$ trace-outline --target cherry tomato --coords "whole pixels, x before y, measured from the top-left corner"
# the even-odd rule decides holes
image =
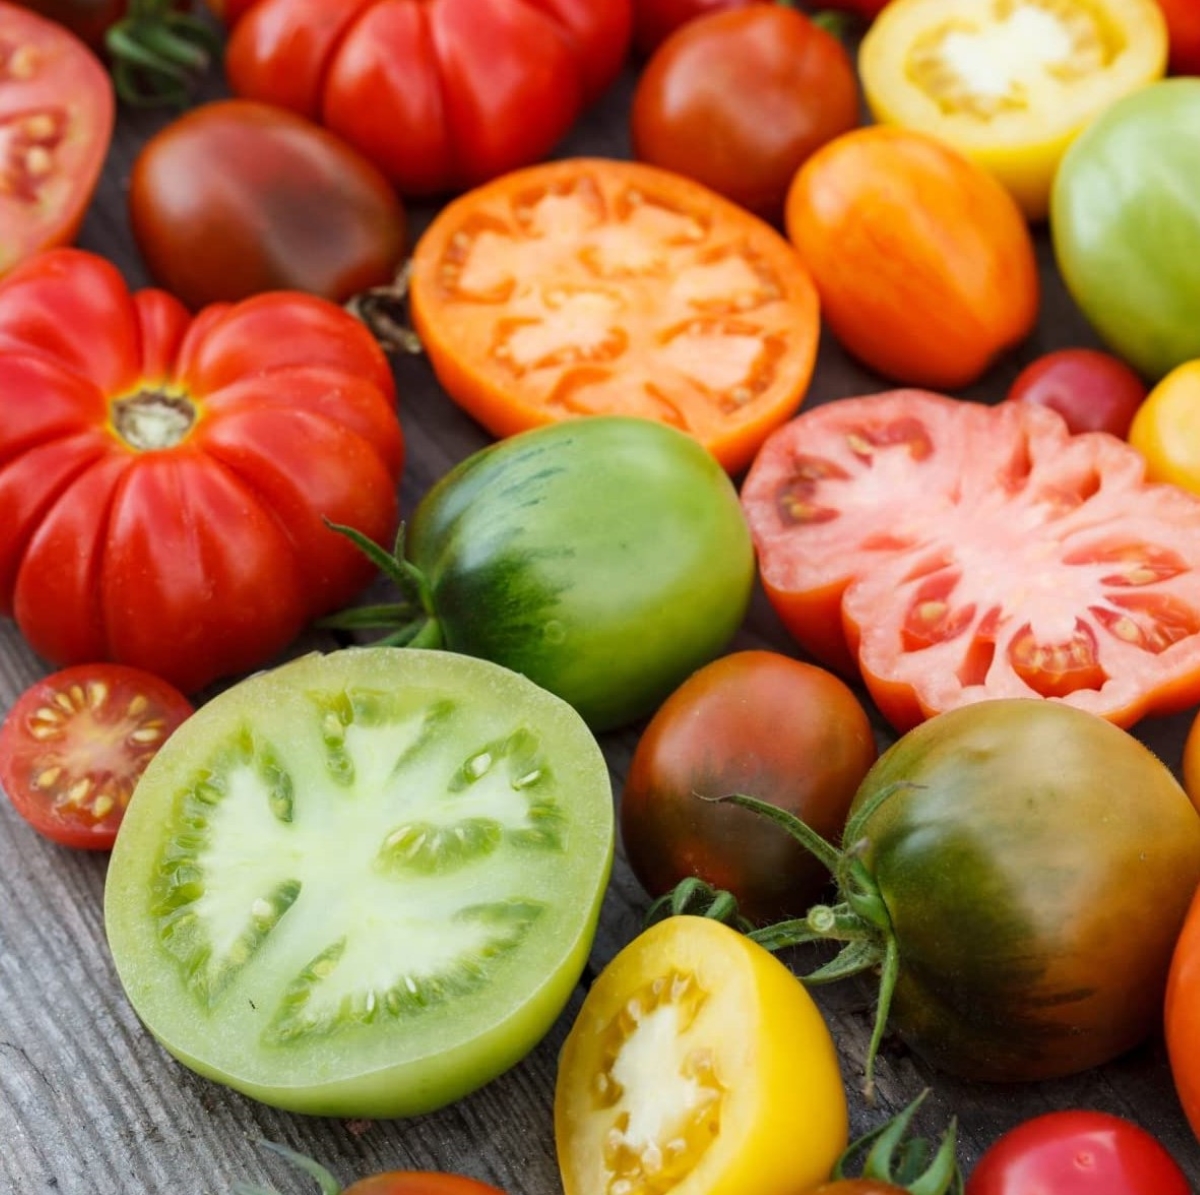
[[[836,676],[816,666],[771,651],[743,651],[724,656],[693,673],[657,710],[642,734],[632,759],[620,805],[622,839],[632,870],[652,897],[662,895],[690,875],[736,895],[741,913],[757,923],[803,915],[831,878],[822,866],[781,828],[745,809],[710,800],[737,792],[787,808],[828,840],[838,840],[857,787],[877,756],[868,715],[850,688]]]
[[[108,663],[77,665],[39,680],[20,695],[0,728],[0,783],[18,812],[42,835],[69,847],[110,850],[137,780],[173,730],[194,711],[186,696],[158,677],[135,668]]]
[[[392,280],[405,249],[405,211],[389,183],[373,164],[328,131],[284,109],[241,99],[202,104],[166,126],[145,144],[135,160],[129,184],[129,211],[137,244],[155,280],[193,309],[220,301],[234,301],[268,290],[300,290],[340,302],[360,291]]]
[[[753,4],[769,3],[773,0],[634,0],[633,17],[633,47],[640,56],[648,57],[666,37],[683,25],[705,14],[748,7]]]
[[[1169,49],[1169,66],[1172,73],[1179,75],[1200,75],[1200,6],[1193,0],[1157,0],[1167,22]]]
[[[773,3],[704,15],[678,31],[654,53],[640,77],[632,100],[631,123],[633,150],[639,159],[697,180],[768,220],[780,221],[789,185],[798,168],[818,147],[859,124],[860,111],[857,78],[851,58],[840,41],[800,11]]]
[[[964,1195],[1031,1195],[1043,1191],[1055,1195],[1190,1195],[1191,1187],[1181,1169],[1163,1145],[1145,1129],[1124,1118],[1098,1111],[1069,1109],[1051,1112],[1026,1121],[1001,1136],[981,1157],[967,1179]]]
[[[1178,366],[1157,383],[1136,412],[1128,433],[1129,442],[1142,453],[1147,463],[1147,474],[1152,480],[1168,482],[1200,495],[1200,360],[1193,360]]]
[[[1071,432],[1104,431],[1121,438],[1126,437],[1135,414],[1149,391],[1145,383],[1123,360],[1103,351],[1087,348],[1066,348],[1044,354],[1024,368],[1013,382],[1006,396],[1007,400],[1049,407],[1064,417]]]

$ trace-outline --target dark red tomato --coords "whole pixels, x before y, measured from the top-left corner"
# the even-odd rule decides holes
[[[694,19],[663,43],[648,62],[636,86],[632,103],[631,130],[634,153],[641,160],[697,180],[766,219],[781,222],[787,191],[799,167],[818,147],[859,124],[860,108],[855,66],[841,42],[800,11],[773,4],[760,4],[732,11],[716,12]]]
[[[108,663],[77,665],[39,680],[20,695],[0,728],[0,783],[16,809],[37,832],[67,847],[110,850],[137,780],[170,734],[194,711],[184,694],[155,675],[134,668]]]
[[[632,21],[630,0],[325,0],[259,0],[237,23],[228,41],[224,68],[236,94],[283,106],[326,125],[374,161],[403,194],[434,194],[465,189],[546,157],[592,101],[612,83],[628,55]]]
[[[1169,49],[1169,68],[1172,74],[1183,75],[1200,75],[1200,5],[1194,0],[1157,0],[1167,21]]]
[[[17,0],[20,6],[29,9],[70,30],[95,50],[103,50],[104,36],[108,29],[125,15],[128,0]]]
[[[340,303],[359,291],[392,280],[405,251],[405,211],[389,183],[372,163],[327,130],[284,109],[245,100],[224,100],[196,107],[161,130],[145,144],[134,163],[129,186],[129,210],[135,239],[155,280],[193,309],[220,301],[234,301],[268,290],[302,290]]]
[[[1178,1165],[1158,1139],[1134,1123],[1112,1114],[1086,1110],[1063,1110],[1038,1116],[1005,1133],[985,1152],[966,1181],[965,1195],[1039,1195],[1044,1192],[1054,1195],[1190,1195],[1191,1187]]]
[[[0,178],[0,276],[39,250],[73,241],[89,205],[109,147],[115,119],[114,91],[107,73],[95,55],[70,31],[21,7],[3,3],[0,7]]]
[[[1105,431],[1125,440],[1134,415],[1148,393],[1148,388],[1140,376],[1121,359],[1109,353],[1089,348],[1068,348],[1050,352],[1038,358],[1020,372],[1007,393],[1006,399],[1049,407],[1064,417],[1071,432]]]
[[[651,897],[661,895],[692,875],[736,895],[741,913],[760,923],[803,914],[830,879],[825,869],[781,828],[746,809],[710,800],[739,792],[790,810],[829,841],[837,841],[856,789],[877,756],[869,717],[849,686],[819,667],[769,651],[743,651],[721,657],[694,673],[660,706],[638,741],[623,793],[620,814],[622,839],[631,868]]]
[[[703,15],[714,12],[748,7],[753,4],[765,3],[771,0],[634,0],[633,15],[633,45],[636,53],[647,58],[665,38],[683,25]]]

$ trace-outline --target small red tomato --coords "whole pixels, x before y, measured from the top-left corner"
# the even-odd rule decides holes
[[[0,728],[0,783],[17,810],[37,832],[63,845],[80,848],[110,850],[137,780],[172,731],[194,711],[188,699],[166,681],[138,669],[109,662],[72,666],[36,682],[20,695]]]
[[[1148,388],[1140,376],[1120,358],[1103,351],[1085,348],[1069,348],[1048,352],[1020,371],[1005,399],[1049,407],[1063,416],[1071,432],[1106,431],[1122,439],[1126,439],[1135,413],[1147,395]]]
[[[1195,0],[1157,0],[1167,21],[1169,50],[1169,69],[1173,75],[1200,75],[1200,4]]]
[[[1131,1121],[1104,1112],[1085,1110],[1063,1110],[1031,1118],[1003,1135],[985,1152],[967,1179],[964,1195],[1024,1195],[1044,1191],[1059,1195],[1190,1195],[1191,1189],[1185,1175],[1163,1145],[1152,1135]]]
[[[635,0],[633,18],[633,45],[636,53],[647,58],[666,37],[683,25],[703,15],[714,12],[748,7],[753,4],[767,3],[771,0]]]

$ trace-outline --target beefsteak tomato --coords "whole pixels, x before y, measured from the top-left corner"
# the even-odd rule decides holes
[[[258,666],[289,644],[311,619],[350,600],[372,574],[368,562],[323,520],[352,524],[371,537],[391,535],[403,446],[388,360],[362,324],[329,302],[298,293],[276,292],[233,305],[212,305],[191,319],[179,301],[158,289],[130,293],[115,266],[82,250],[58,248],[28,261],[0,283],[0,373],[6,412],[0,431],[0,611],[12,617],[35,650],[56,664],[113,660],[151,671],[190,693],[216,678]]]
[[[750,214],[695,182],[644,164],[607,159],[568,159],[515,172],[462,196],[443,209],[419,240],[413,258],[409,292],[413,322],[442,386],[452,398],[496,437],[586,414],[618,414],[643,416],[690,432],[732,473],[744,468],[765,436],[799,407],[812,376],[820,328],[817,295],[810,277],[784,238]]]
[[[259,0],[234,26],[227,47],[224,67],[235,94],[285,107],[326,125],[377,164],[403,194],[424,195],[462,190],[548,156],[586,107],[611,84],[629,52],[632,18],[631,0],[414,0]]]
[[[954,390],[976,380],[999,353],[1023,340],[1036,322],[1039,304],[1038,269],[1030,230],[1010,194],[984,169],[949,146],[922,133],[894,127],[870,126],[839,135],[810,156],[797,172],[785,202],[786,231],[816,281],[823,317],[844,348],[883,376],[907,384]]]
[[[1061,417],[1047,408],[1006,402],[991,407],[919,391],[903,390],[823,404],[797,417],[767,440],[743,484],[741,497],[757,546],[764,589],[787,628],[817,658],[848,673],[858,668],[881,711],[901,731],[933,713],[991,697],[1037,696],[1068,703],[1127,726],[1148,713],[1179,711],[1200,699],[1200,498],[1174,486],[1149,484],[1140,453],[1104,432],[1071,435]]]

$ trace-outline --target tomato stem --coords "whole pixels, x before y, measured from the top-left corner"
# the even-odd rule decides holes
[[[258,1144],[276,1153],[315,1179],[320,1186],[322,1195],[341,1195],[342,1186],[330,1171],[315,1160],[288,1147],[265,1139],[260,1139]],[[241,1183],[234,1185],[234,1195],[279,1195],[273,1188],[267,1188]]]
[[[127,15],[105,31],[105,46],[111,59],[114,84],[120,98],[133,107],[186,103],[193,79],[206,71],[221,52],[220,36],[210,23],[190,13],[178,10],[170,0],[132,0]]]

